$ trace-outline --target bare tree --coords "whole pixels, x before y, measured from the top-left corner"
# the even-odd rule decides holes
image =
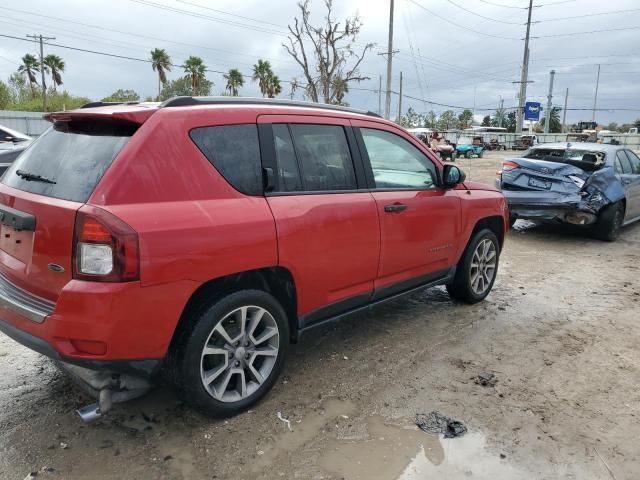
[[[309,98],[315,102],[322,101],[326,103],[342,103],[343,96],[348,90],[348,82],[359,82],[370,78],[360,74],[359,67],[367,52],[375,44],[366,44],[358,55],[353,49],[362,26],[361,18],[357,16],[345,18],[344,23],[339,23],[332,18],[333,0],[324,0],[327,11],[323,25],[315,26],[310,23],[310,0],[303,0],[297,4],[300,9],[301,18],[296,18],[293,26],[289,25],[289,44],[283,44],[284,48],[302,68],[306,84],[302,84]],[[346,66],[353,59],[351,67]]]

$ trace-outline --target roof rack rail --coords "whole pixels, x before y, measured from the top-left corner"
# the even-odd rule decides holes
[[[80,108],[82,109],[87,108],[91,108],[104,106],[125,105],[133,105],[141,103],[138,101],[115,102],[94,101],[96,102],[90,102],[81,106]]]
[[[210,96],[211,97],[177,96],[169,99],[160,104],[160,108],[169,107],[177,107],[203,105],[260,105],[289,106],[313,108],[355,113],[371,116],[380,117],[379,115],[373,112],[335,105],[293,100],[266,98],[240,97]]]

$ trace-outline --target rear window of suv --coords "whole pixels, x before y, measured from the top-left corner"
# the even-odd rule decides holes
[[[24,191],[60,199],[85,203],[97,184],[114,159],[135,132],[138,125],[127,125],[102,122],[58,122],[43,134],[17,158],[2,178],[2,182],[6,185]]]

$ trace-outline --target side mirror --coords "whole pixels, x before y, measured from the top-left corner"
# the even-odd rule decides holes
[[[466,174],[458,167],[450,164],[445,164],[443,172],[443,180],[444,186],[450,188],[455,186],[464,182],[466,178]]]

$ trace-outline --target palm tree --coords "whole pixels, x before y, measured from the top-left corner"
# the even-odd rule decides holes
[[[171,71],[171,58],[164,49],[155,48],[155,49],[151,51],[151,62],[153,71],[157,71],[158,75],[158,100],[160,97],[162,86],[167,82],[166,73],[167,71]]]
[[[244,85],[244,80],[243,76],[239,70],[235,68],[230,69],[228,73],[223,75],[227,81],[226,90],[233,96],[238,96],[238,89]]]
[[[560,117],[561,107],[552,107],[550,114],[550,118],[549,133],[557,133],[562,131],[562,126]],[[543,117],[539,123],[541,127],[544,127],[546,121],[546,117]]]
[[[22,64],[18,67],[18,71],[26,76],[29,82],[32,94],[32,97],[35,97],[34,83],[36,86],[38,84],[35,72],[40,68],[40,64],[36,57],[30,54],[27,54],[22,57]]]
[[[263,96],[267,96],[269,92],[269,78],[273,76],[273,71],[272,73],[270,62],[265,60],[259,59],[257,63],[253,67],[253,72],[252,81],[258,81],[260,90]]]
[[[280,94],[282,90],[279,78],[278,76],[271,73],[266,81],[266,93],[268,98],[275,98],[279,94]]]
[[[192,94],[196,95],[199,90],[200,86],[202,82],[205,78],[206,67],[203,61],[200,57],[190,56],[184,63],[182,66],[186,73],[185,78],[190,79],[191,83],[192,90]]]
[[[53,83],[54,93],[56,91],[56,87],[63,84],[61,74],[65,69],[65,63],[62,58],[54,54],[50,54],[45,57],[43,62],[45,66],[45,70],[49,70],[52,78]]]

